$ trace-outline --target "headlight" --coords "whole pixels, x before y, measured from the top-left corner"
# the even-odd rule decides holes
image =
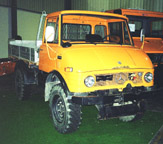
[[[153,80],[153,74],[149,72],[147,73],[146,73],[144,77],[145,81],[149,83],[150,82]]]
[[[90,76],[88,76],[84,81],[85,85],[88,87],[92,87],[94,85],[95,81],[94,77]]]

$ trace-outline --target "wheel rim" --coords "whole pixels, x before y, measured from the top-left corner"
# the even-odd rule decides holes
[[[54,117],[55,115],[56,120],[60,123],[62,123],[64,121],[65,113],[66,110],[64,102],[62,98],[58,96],[58,98],[57,99],[53,101],[53,107],[52,112]]]

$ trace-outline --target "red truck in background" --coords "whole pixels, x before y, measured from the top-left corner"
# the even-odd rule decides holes
[[[147,53],[151,60],[155,68],[155,85],[159,85],[159,87],[163,85],[163,78],[161,73],[163,72],[163,12],[158,12],[150,11],[135,9],[117,9],[113,10],[107,10],[106,12],[110,13],[114,13],[123,15],[129,18],[129,24],[131,35],[132,35],[135,46],[141,48]],[[144,40],[144,45],[143,43],[141,39],[142,32],[144,32],[145,37]],[[142,46],[143,44],[143,47],[140,46]]]
[[[0,59],[0,76],[1,76],[13,73],[14,71],[15,65],[16,63],[11,59],[7,58],[4,58]]]

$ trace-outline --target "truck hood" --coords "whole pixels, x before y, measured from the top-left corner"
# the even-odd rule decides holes
[[[67,62],[67,66],[70,67],[74,67],[72,68],[76,71],[84,72],[89,71],[108,70],[108,69],[129,68],[152,68],[153,66],[149,58],[142,50],[134,48],[130,46],[100,46],[96,45],[92,46],[85,46],[79,47],[75,45],[76,46],[70,46],[72,47],[66,49],[63,55],[63,58],[65,58]]]
[[[151,38],[145,37],[144,45],[143,50],[147,53],[163,53],[163,39],[161,38]],[[134,42],[135,46],[139,47],[140,48],[142,44],[142,42],[141,42],[139,37],[133,37]]]

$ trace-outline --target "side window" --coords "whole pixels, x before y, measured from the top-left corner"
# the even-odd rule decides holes
[[[95,28],[95,34],[97,34],[101,36],[103,39],[107,34],[107,33],[106,29],[107,31],[106,26],[102,25],[96,25]]]
[[[121,22],[117,22],[115,23],[109,23],[110,29],[110,35],[112,35],[121,36],[122,32],[122,23]]]
[[[45,43],[47,41],[49,43],[58,43],[58,19],[56,18],[51,18],[47,20],[47,22],[45,34]]]
[[[122,43],[122,22],[113,22],[115,23],[110,23],[108,24],[110,29],[109,40],[110,42],[121,43]]]
[[[129,23],[130,31],[133,37],[136,36],[134,37],[139,37],[140,35],[140,34],[142,27],[142,23],[143,22],[139,21],[130,20]]]
[[[159,37],[163,38],[163,19],[162,21],[160,20],[156,21],[152,21],[151,23],[151,26],[150,35],[154,37]]]
[[[77,41],[81,41],[85,40],[86,35],[91,33],[91,27],[90,25],[80,24],[70,24],[64,23],[62,27],[63,31],[62,29],[62,39],[65,40]]]
[[[121,21],[123,22],[114,22],[108,23],[108,24],[110,31],[109,37],[109,41],[112,42],[119,44],[123,44],[128,45],[132,44],[130,43],[130,39],[129,34],[126,23],[124,22],[126,21]]]
[[[131,45],[129,36],[128,32],[127,27],[125,22],[123,22],[124,32],[124,44],[130,45],[130,43]]]

